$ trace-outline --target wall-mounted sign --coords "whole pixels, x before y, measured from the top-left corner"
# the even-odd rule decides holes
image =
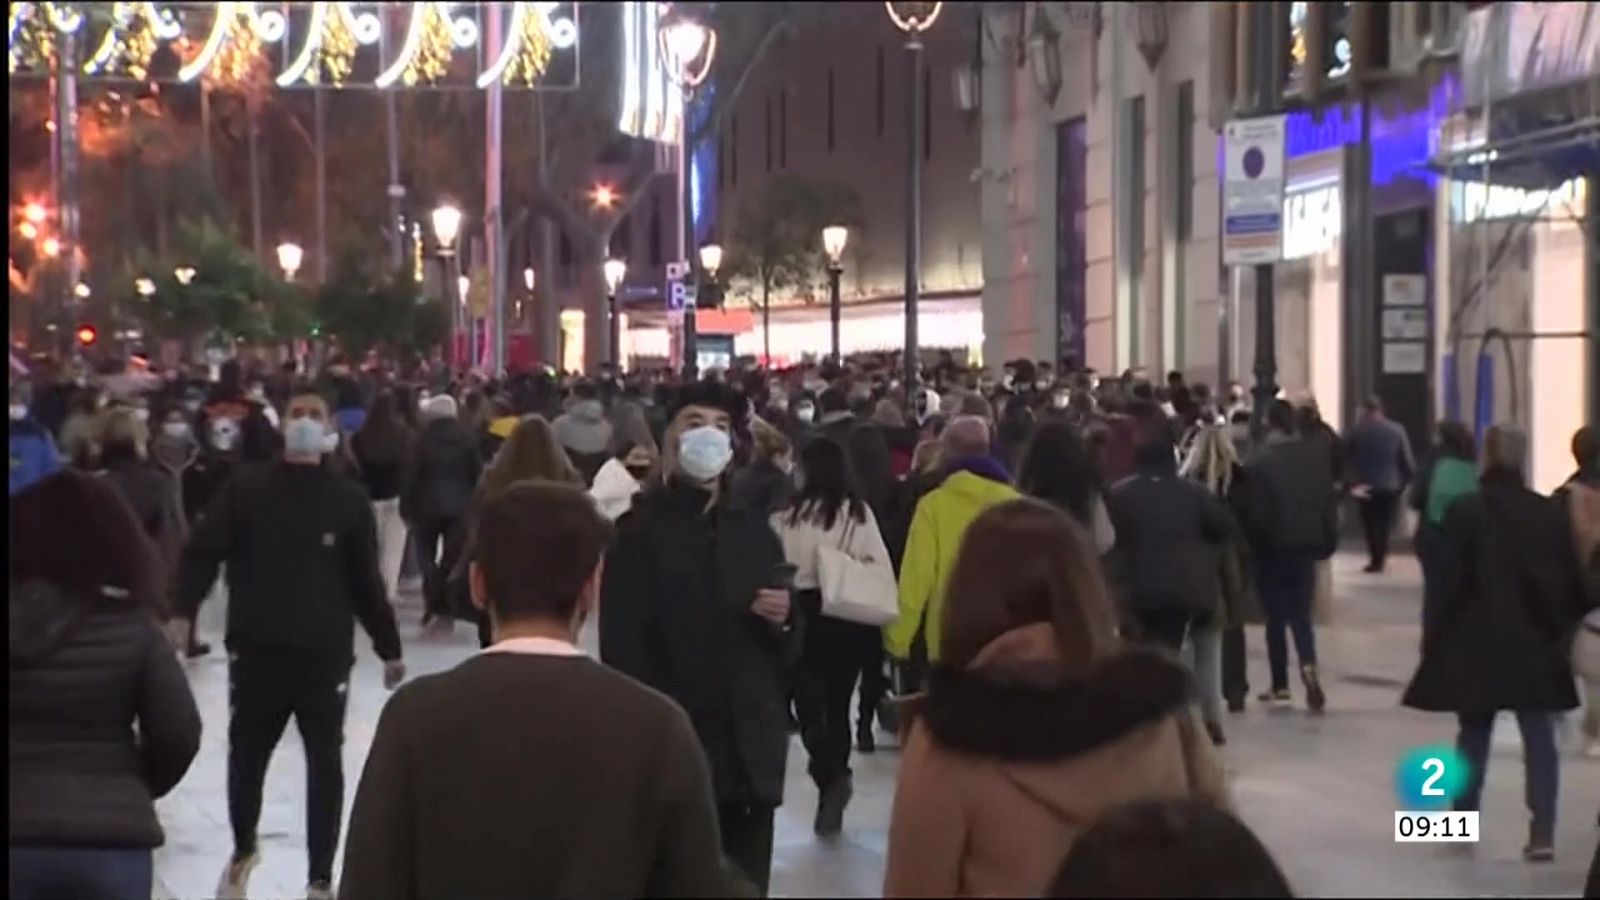
[[[1428,335],[1428,317],[1426,308],[1395,308],[1382,310],[1382,338],[1387,341],[1394,340],[1426,340]]]
[[[1335,245],[1342,233],[1342,192],[1339,184],[1335,183],[1289,194],[1283,201],[1282,259],[1288,260],[1304,258],[1324,252]]]
[[[1427,302],[1426,283],[1426,276],[1419,274],[1387,274],[1382,278],[1382,307],[1425,307]]]
[[[1382,349],[1382,374],[1425,374],[1427,370],[1427,344],[1421,341],[1411,342],[1398,342],[1384,341]]]

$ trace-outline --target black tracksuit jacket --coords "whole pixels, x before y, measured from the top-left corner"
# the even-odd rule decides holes
[[[374,514],[360,484],[323,467],[279,463],[242,465],[222,486],[194,527],[180,566],[178,613],[192,619],[216,578],[218,566],[226,562],[229,597],[225,644],[231,652],[353,657],[354,622],[359,618],[381,660],[400,659],[401,649],[395,621],[380,572]]]

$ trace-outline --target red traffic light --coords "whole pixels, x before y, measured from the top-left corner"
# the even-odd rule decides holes
[[[86,347],[92,345],[97,341],[98,335],[97,329],[92,325],[85,324],[80,326],[76,332],[76,338],[79,344]]]

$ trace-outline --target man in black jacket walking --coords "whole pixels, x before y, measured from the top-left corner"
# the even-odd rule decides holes
[[[744,399],[724,385],[705,383],[684,387],[662,445],[665,484],[638,496],[631,510],[618,521],[616,538],[606,557],[602,587],[600,641],[602,662],[668,695],[685,708],[710,764],[724,851],[765,894],[770,874],[775,809],[782,803],[789,741],[785,709],[788,687],[787,668],[797,659],[800,639],[782,570],[785,554],[763,511],[747,511],[728,502],[733,422],[744,413]]]
[[[197,523],[182,559],[178,601],[179,614],[190,621],[215,580],[219,565],[226,563],[229,601],[225,642],[230,656],[229,811],[236,849],[218,885],[218,897],[244,897],[250,873],[258,863],[256,833],[267,765],[291,714],[305,746],[308,776],[307,835],[309,858],[308,897],[329,897],[343,803],[342,742],[355,619],[359,619],[383,661],[385,686],[395,688],[404,676],[400,642],[380,572],[374,515],[360,484],[325,469],[321,460],[337,443],[325,401],[316,393],[300,393],[289,399],[282,462],[241,468],[224,484]]]
[[[1331,556],[1337,544],[1336,491],[1325,449],[1297,435],[1294,407],[1279,399],[1268,408],[1266,441],[1247,462],[1241,490],[1240,513],[1258,562],[1258,587],[1267,620],[1266,628],[1271,688],[1260,700],[1284,705],[1290,701],[1285,630],[1292,633],[1309,707],[1314,712],[1321,712],[1326,700],[1318,669],[1311,612],[1317,562]]]

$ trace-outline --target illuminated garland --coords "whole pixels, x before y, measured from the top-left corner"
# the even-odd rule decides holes
[[[118,2],[113,4],[113,22],[106,32],[100,47],[83,66],[84,74],[103,74],[125,73],[141,81],[147,77],[149,64],[160,42],[155,23],[151,21],[148,12],[149,3]]]
[[[316,61],[307,76],[308,81],[315,83],[326,83],[340,88],[352,72],[358,45],[357,39],[348,22],[346,10],[340,8],[327,15],[316,53]]]
[[[20,68],[50,69],[53,65],[55,54],[55,31],[45,15],[40,15],[35,3],[11,3],[9,10],[8,33],[8,71],[14,73]]]
[[[261,51],[261,39],[248,16],[240,14],[236,8],[230,8],[223,13],[231,17],[231,21],[227,23],[227,34],[220,49],[205,70],[202,76],[207,84],[214,88],[237,88],[255,80],[267,63]]]
[[[503,83],[509,85],[519,82],[530,86],[536,83],[546,70],[552,56],[553,48],[545,17],[530,10],[522,16],[519,32],[514,39],[518,41],[517,51],[504,73]]]
[[[456,44],[451,27],[436,3],[418,4],[415,14],[424,17],[420,42],[416,52],[402,74],[401,79],[406,86],[414,86],[420,82],[431,84],[448,73]]]

